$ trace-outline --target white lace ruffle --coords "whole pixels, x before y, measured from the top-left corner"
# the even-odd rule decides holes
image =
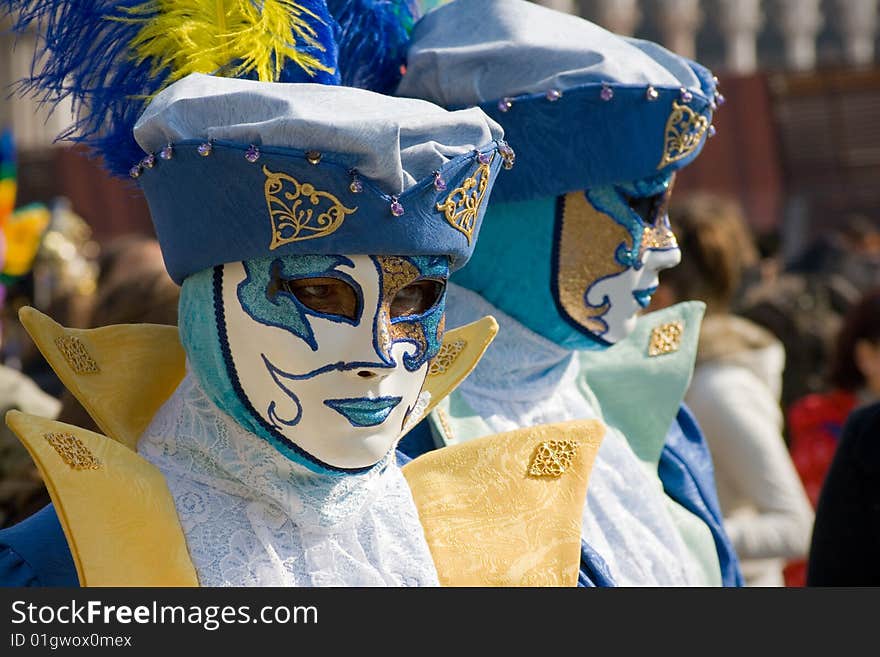
[[[170,399],[163,405],[139,441],[138,452],[162,471],[170,488],[201,586],[438,586],[438,578],[408,485],[392,454],[367,473],[355,475],[317,475],[285,458],[264,440],[244,430],[233,419],[213,406],[194,378],[189,372]]]
[[[703,582],[698,565],[687,548],[670,514],[659,476],[638,459],[622,433],[609,426],[593,466],[583,517],[583,535],[606,562],[616,583],[620,585],[658,586],[697,585]],[[501,432],[523,427],[579,419],[602,418],[590,396],[579,388],[579,366],[574,354],[535,333],[470,290],[452,284],[448,287],[447,326],[456,327],[492,314],[499,323],[498,335],[474,370],[456,391],[487,423],[493,431]]]

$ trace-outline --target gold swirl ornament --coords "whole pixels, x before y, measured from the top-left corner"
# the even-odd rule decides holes
[[[335,196],[328,192],[316,189],[311,183],[301,182],[288,174],[271,171],[264,165],[262,171],[266,177],[264,191],[271,222],[272,238],[269,248],[273,250],[289,243],[328,236],[337,230],[343,223],[346,216],[355,213],[358,207],[348,208]]]
[[[672,110],[666,124],[663,155],[657,168],[661,169],[667,165],[685,158],[695,151],[699,146],[709,126],[709,120],[704,116],[693,111],[689,106],[673,101]]]
[[[465,235],[469,245],[472,241],[478,215],[483,202],[489,185],[491,163],[494,158],[494,153],[487,163],[480,163],[473,175],[464,180],[461,186],[452,190],[444,202],[436,204],[436,209],[443,212],[446,220],[451,226]]]

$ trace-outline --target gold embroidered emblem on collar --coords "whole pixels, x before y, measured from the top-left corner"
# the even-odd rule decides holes
[[[680,320],[656,326],[652,331],[649,344],[648,355],[652,357],[658,356],[675,352],[679,349],[684,330],[684,325]]]
[[[453,342],[443,344],[435,357],[431,360],[427,375],[429,377],[438,376],[447,372],[467,344],[465,340],[461,339],[457,339]]]
[[[442,408],[438,407],[434,409],[434,410],[444,432],[445,436],[445,442],[448,444],[457,442],[450,426],[446,415]]]
[[[52,433],[44,433],[44,437],[55,450],[66,464],[75,470],[94,470],[101,468],[101,462],[75,435],[68,433]]]
[[[336,196],[324,191],[318,190],[310,183],[302,183],[288,174],[272,172],[264,165],[262,171],[266,177],[264,191],[271,222],[272,238],[269,248],[273,250],[288,243],[324,237],[333,233],[342,225],[346,216],[355,213],[358,208],[348,208],[341,203]]]
[[[90,374],[100,372],[100,368],[96,362],[91,356],[83,342],[77,337],[69,335],[64,335],[55,338],[54,342],[59,351],[73,371],[78,374]]]
[[[436,209],[443,212],[446,220],[452,227],[466,235],[469,244],[471,243],[478,213],[483,202],[490,178],[490,166],[495,157],[494,153],[488,163],[481,163],[473,175],[463,181],[462,185],[451,192],[443,203],[436,203]]]
[[[569,468],[578,448],[578,444],[570,439],[562,441],[546,441],[539,444],[536,449],[528,471],[529,475],[537,477],[559,477]]]
[[[666,124],[664,136],[664,151],[660,162],[657,168],[661,169],[669,164],[685,158],[697,149],[709,126],[709,122],[706,117],[693,111],[689,106],[673,101],[672,110]]]

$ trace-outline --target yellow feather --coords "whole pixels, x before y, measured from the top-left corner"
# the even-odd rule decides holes
[[[121,21],[142,24],[138,34],[131,44],[137,63],[150,59],[152,74],[157,75],[166,68],[172,70],[167,85],[192,73],[206,73],[237,78],[254,72],[260,81],[277,81],[285,65],[290,61],[295,62],[311,76],[318,71],[334,72],[317,58],[301,51],[301,47],[310,46],[324,50],[310,21],[322,21],[318,16],[293,0],[264,0],[258,5],[250,0],[151,0],[127,10],[129,17]]]

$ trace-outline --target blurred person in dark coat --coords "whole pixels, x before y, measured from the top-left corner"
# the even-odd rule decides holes
[[[819,498],[810,552],[807,577],[807,586],[880,586],[880,457],[880,404],[874,404],[855,411],[850,417],[843,430],[837,450]]]
[[[795,402],[788,411],[791,455],[813,506],[817,506],[821,490],[838,446],[844,425],[853,410],[880,400],[880,287],[866,294],[848,313],[838,337],[830,368],[829,389],[819,393],[813,393]],[[806,561],[791,563],[786,569],[786,582],[790,585],[804,586],[806,579]]]

